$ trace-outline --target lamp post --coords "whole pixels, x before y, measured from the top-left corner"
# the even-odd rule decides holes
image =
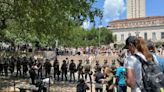
[[[100,35],[101,28],[104,26],[100,25],[99,28],[99,48],[101,46]]]

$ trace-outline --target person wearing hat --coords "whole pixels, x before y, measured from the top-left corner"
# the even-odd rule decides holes
[[[163,72],[164,74],[164,58],[161,57],[156,54],[156,51],[155,44],[150,40],[147,41],[147,46],[149,50],[153,56],[154,59],[159,66],[162,73]]]
[[[129,36],[126,40],[125,44],[126,42],[126,44],[123,49],[128,49],[128,50],[130,54],[127,54],[129,55],[125,58],[124,62],[124,66],[126,69],[127,74],[126,75],[127,79],[126,80],[127,87],[128,85],[131,89],[131,92],[141,92],[141,90],[139,86],[138,85],[142,84],[142,67],[141,62],[134,56],[136,55],[140,56],[140,57],[146,61],[147,61],[147,59],[144,54],[138,51],[138,46],[140,45],[146,45],[144,44],[139,43],[138,38],[135,36]],[[149,53],[148,52],[144,52],[147,53],[149,56]],[[146,50],[148,48],[145,48],[145,49]],[[145,47],[147,46],[143,46]]]
[[[67,65],[66,60],[63,60],[63,62],[61,66],[62,76],[61,74],[62,78],[62,82],[63,80],[63,76],[65,76],[65,80],[67,81],[67,67],[68,69]]]
[[[59,82],[59,65],[60,67],[59,62],[56,58],[53,63],[54,73],[54,78],[56,81],[56,78]],[[56,77],[57,75],[57,79]]]
[[[34,86],[35,84],[35,82],[36,74],[34,66],[33,65],[29,71],[31,81]]]
[[[52,65],[51,64],[49,60],[47,58],[45,64],[44,62],[45,73],[45,77],[46,77],[50,76],[51,70]]]
[[[80,78],[80,74],[83,80],[83,69],[82,60],[79,60],[79,62],[77,66],[78,76],[78,81]]]
[[[89,76],[90,82],[92,81],[91,77],[92,73],[91,68],[92,68],[90,64],[90,62],[87,58],[86,63],[84,66],[85,79],[86,80],[87,80],[87,76]]]
[[[75,83],[75,77],[76,65],[74,62],[74,60],[72,58],[70,65],[69,64],[70,77],[70,83],[72,80],[72,76]]]

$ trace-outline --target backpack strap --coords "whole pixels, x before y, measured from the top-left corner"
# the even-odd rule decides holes
[[[142,58],[138,55],[136,54],[133,55],[141,62],[142,66],[144,65],[142,64],[146,64],[147,66],[147,62]]]
[[[148,67],[147,63],[143,58],[136,54],[133,55],[141,62],[142,70],[142,79],[143,85],[145,85],[144,82],[143,78],[144,74],[145,70],[146,71],[143,67],[143,65],[147,65]],[[141,91],[145,92],[145,90],[143,90],[143,87],[139,85],[142,85],[140,84],[137,82],[136,81],[137,86],[141,89]]]

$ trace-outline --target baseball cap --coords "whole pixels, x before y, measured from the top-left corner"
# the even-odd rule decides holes
[[[149,41],[148,39],[147,44],[148,49],[154,48],[154,42],[150,40]]]
[[[137,37],[135,36],[130,36],[126,39],[126,43],[124,47],[122,48],[124,49],[128,49],[128,45],[131,43],[134,45],[136,45],[136,41]]]

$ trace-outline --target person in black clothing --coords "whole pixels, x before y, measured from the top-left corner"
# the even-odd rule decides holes
[[[45,75],[46,77],[50,76],[51,68],[51,64],[48,60],[48,58],[44,64],[45,70]]]
[[[35,85],[36,72],[35,71],[33,67],[32,66],[29,72],[31,80],[33,85]]]
[[[93,72],[91,70],[91,65],[89,61],[90,60],[86,60],[86,64],[84,66],[85,79],[86,80],[87,80],[87,76],[89,76],[90,82],[92,82],[92,80],[91,76]]]
[[[28,62],[26,58],[27,57],[23,57],[22,61],[23,69],[23,76],[26,76],[27,75],[28,67]]]
[[[57,59],[55,59],[53,64],[54,72],[54,79],[56,79],[56,75],[57,75],[57,79],[59,82],[59,63]]]
[[[65,76],[65,80],[67,81],[67,64],[65,60],[63,60],[63,63],[61,67],[62,75],[62,82],[63,80],[63,76]]]
[[[0,75],[3,75],[4,65],[4,61],[2,56],[0,59]]]
[[[103,92],[103,85],[101,79],[104,79],[104,75],[101,71],[101,68],[98,68],[96,73],[95,76],[95,83],[96,81],[95,88],[96,92]]]
[[[9,63],[8,62],[8,58],[4,58],[4,68],[5,76],[8,76],[8,67]]]
[[[70,83],[72,80],[72,75],[75,83],[75,77],[76,65],[74,62],[74,60],[71,60],[70,67],[69,65],[70,77]]]
[[[30,57],[29,60],[28,65],[29,63],[29,68],[31,68],[34,63],[34,58]]]
[[[14,61],[15,63],[15,58],[12,56],[10,60],[8,61],[10,61],[9,64],[9,69],[11,73],[12,76],[13,73],[15,68],[15,64]]]
[[[80,79],[79,82],[76,87],[76,92],[87,92],[85,91],[90,89],[89,88],[87,84],[85,83],[84,79]]]
[[[21,62],[20,57],[17,57],[16,61],[16,65],[17,71],[16,76],[18,76],[18,71],[21,77]]]
[[[77,65],[78,77],[78,81],[80,78],[80,74],[83,80],[83,71],[82,60],[79,60],[78,67]]]

